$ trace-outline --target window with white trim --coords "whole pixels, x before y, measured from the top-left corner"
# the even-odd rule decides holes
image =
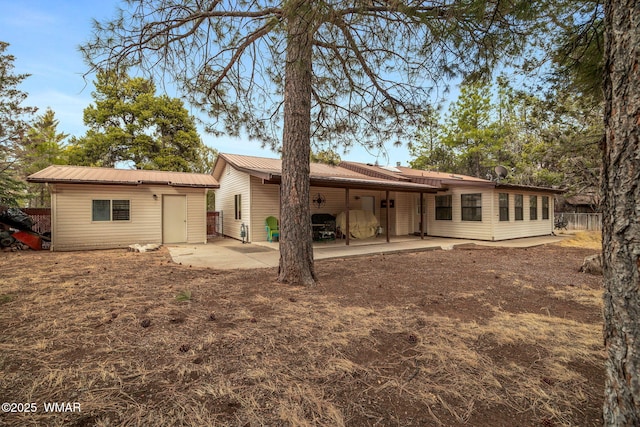
[[[521,194],[516,194],[514,195],[515,221],[519,221],[523,220],[523,195]]]
[[[241,213],[242,209],[241,204],[241,194],[234,195],[235,220],[240,220],[242,219],[242,215]]]
[[[537,220],[537,196],[530,196],[530,220]]]
[[[548,220],[549,218],[549,197],[547,196],[542,196],[542,219],[544,220]]]
[[[92,201],[92,221],[130,221],[130,200],[120,200],[96,199]]]
[[[464,221],[482,221],[482,193],[475,193],[473,194],[461,194],[462,219]]]
[[[509,194],[507,193],[499,193],[499,220],[502,221],[509,221]]]
[[[442,195],[440,196],[435,196],[435,208],[436,220],[452,220],[452,195]]]

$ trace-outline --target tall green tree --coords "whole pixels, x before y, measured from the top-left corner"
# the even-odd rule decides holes
[[[523,0],[500,1],[470,0],[464,2],[382,1],[269,0],[259,1],[206,0],[197,2],[174,0],[128,1],[129,7],[114,21],[96,25],[95,38],[83,48],[89,61],[99,67],[111,67],[125,63],[170,76],[180,83],[194,104],[202,106],[213,117],[212,129],[238,135],[242,129],[251,137],[276,145],[282,140],[281,224],[279,282],[315,284],[310,221],[309,172],[311,139],[349,146],[354,140],[377,146],[410,134],[434,83],[456,74],[480,74],[489,70],[503,57],[520,53],[533,24],[529,19],[537,6]]]
[[[638,65],[640,57],[640,2],[636,0],[606,0],[605,5],[605,20],[606,24],[604,68],[605,133],[603,156],[603,241],[604,301],[604,340],[607,353],[605,387],[604,424],[608,426],[640,426],[640,185],[640,113],[640,69]]]
[[[331,149],[323,149],[325,150],[320,150],[316,152],[311,151],[310,160],[311,162],[322,163],[330,165],[337,165],[341,162],[341,158],[339,154],[335,151]]]
[[[551,68],[547,81],[552,89],[546,100],[546,110],[550,113],[553,126],[549,126],[549,134],[556,133],[558,142],[550,154],[562,159],[561,166],[566,173],[566,182],[568,194],[589,192],[597,195],[596,199],[600,199],[600,169],[602,165],[602,157],[600,151],[600,141],[604,136],[604,128],[602,118],[604,111],[603,99],[604,53],[605,46],[604,39],[605,24],[604,15],[604,3],[600,0],[582,0],[575,2],[560,2],[559,13],[552,14],[554,28],[548,41],[552,44],[545,50],[549,52]]]
[[[460,96],[451,106],[445,121],[442,140],[443,144],[451,149],[458,157],[458,172],[478,177],[485,177],[488,171],[492,170],[494,165],[499,162],[498,153],[501,147],[493,113],[493,108],[491,100],[491,86],[483,83],[474,83],[461,86]]]
[[[84,122],[89,128],[85,136],[72,139],[69,151],[69,160],[72,164],[93,165],[111,167],[120,162],[128,162],[138,169],[156,169],[188,172],[206,170],[210,154],[200,139],[194,121],[180,100],[163,95],[156,95],[156,86],[151,80],[138,77],[133,78],[121,71],[102,71],[97,74],[95,85],[96,89],[92,94],[96,102],[84,110]]]
[[[464,85],[457,100],[451,105],[445,122],[433,116],[423,122],[422,131],[418,133],[411,163],[413,167],[474,175],[483,178],[489,176],[496,165],[502,165],[513,171],[507,179],[511,183],[541,186],[560,186],[572,193],[580,193],[595,188],[599,185],[600,153],[598,144],[602,133],[601,112],[585,95],[577,97],[568,92],[562,92],[556,89],[540,96],[521,89],[516,90],[505,76],[496,79],[496,85],[485,85],[480,88]]]
[[[425,108],[415,136],[415,140],[409,143],[409,152],[413,159],[409,162],[412,168],[445,172],[456,172],[457,167],[456,154],[453,149],[443,142],[443,126],[441,122],[440,108],[429,105]]]
[[[26,93],[18,89],[19,84],[30,75],[26,74],[13,74],[15,56],[6,53],[9,44],[0,40],[0,205],[18,206],[24,196],[25,186],[21,180],[18,164],[18,152],[19,144],[28,129],[28,118],[36,111],[35,107],[24,106],[23,103],[27,97]]]
[[[67,158],[64,146],[64,141],[69,135],[58,131],[57,129],[59,122],[55,117],[54,111],[48,108],[44,114],[37,117],[28,130],[26,135],[20,143],[19,156],[19,167],[23,179],[27,176],[51,165],[67,164]],[[50,202],[47,190],[45,186],[38,184],[28,184],[29,202],[29,207],[40,207],[49,206]]]
[[[593,103],[587,95],[577,96],[573,93],[556,90],[544,99],[533,99],[528,122],[530,124],[532,137],[530,143],[524,147],[522,162],[526,162],[535,169],[531,176],[535,179],[531,184],[560,185],[567,190],[567,194],[584,194],[598,189],[600,185],[601,159],[601,151],[600,146],[603,133],[602,110],[599,104]]]
[[[417,135],[416,143],[410,152],[416,157],[411,161],[412,167],[464,174],[485,178],[497,164],[510,163],[506,142],[512,140],[512,129],[507,111],[502,111],[493,101],[493,85],[482,82],[461,84],[459,97],[451,105],[443,120],[437,111],[430,107],[425,110],[422,123]]]
[[[552,71],[549,76],[549,80],[558,92],[570,92],[577,96],[585,95],[587,101],[599,104],[603,102],[602,91],[602,83],[604,72],[604,3],[600,0],[581,0],[579,1],[557,2],[563,5],[559,9],[560,13],[549,15],[553,18],[554,31],[548,41],[551,45],[548,50]]]

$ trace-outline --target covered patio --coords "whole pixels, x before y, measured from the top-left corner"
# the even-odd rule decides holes
[[[392,238],[390,221],[392,205],[390,197],[391,193],[403,193],[419,195],[420,228],[419,238],[424,239],[426,231],[424,227],[425,221],[425,204],[424,195],[430,193],[437,193],[438,188],[430,185],[399,181],[378,180],[374,178],[359,179],[355,178],[316,175],[312,173],[310,179],[310,188],[344,189],[344,211],[346,218],[346,228],[342,233],[344,237],[333,241],[325,241],[320,244],[340,243],[343,239],[346,247],[355,242],[359,245],[367,245],[383,243],[379,237],[367,239],[352,239],[350,225],[350,212],[352,208],[351,195],[354,190],[384,192],[385,196],[384,201],[385,219],[383,233],[387,243],[391,243]],[[272,173],[267,176],[262,176],[262,184],[281,185],[281,175]],[[396,241],[405,237],[409,238],[412,236],[396,236],[392,237]],[[268,242],[255,242],[259,243],[270,243]]]

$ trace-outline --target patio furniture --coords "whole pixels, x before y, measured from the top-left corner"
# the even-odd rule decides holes
[[[563,229],[567,230],[568,220],[563,216],[565,215],[561,215],[555,219],[555,221],[554,228],[559,229]]]
[[[272,243],[274,238],[278,241],[279,239],[279,227],[277,218],[272,216],[268,216],[265,221],[265,227],[267,234],[267,240]]]
[[[349,210],[349,225],[348,229],[351,238],[364,239],[376,236],[379,225],[379,221],[372,212],[363,210]],[[340,212],[336,218],[336,225],[342,230],[342,234],[346,234],[347,227],[346,214],[345,212]]]
[[[313,240],[319,241],[326,240],[335,240],[336,236],[336,225],[335,218],[332,214],[326,214],[320,213],[311,215],[313,235]]]

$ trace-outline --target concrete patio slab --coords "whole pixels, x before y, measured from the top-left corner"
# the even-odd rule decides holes
[[[231,238],[220,238],[205,244],[166,245],[174,262],[184,265],[224,270],[266,268],[277,267],[279,263],[278,242],[271,243],[265,242],[246,244]],[[314,243],[314,259],[319,260],[323,259],[373,255],[385,253],[414,252],[442,249],[446,250],[462,245],[471,244],[483,246],[522,248],[560,242],[565,237],[559,236],[544,236],[493,242],[459,239],[427,237],[423,240],[412,236],[394,238],[389,244],[379,239],[370,239],[352,242],[349,246],[344,245],[344,241]]]

